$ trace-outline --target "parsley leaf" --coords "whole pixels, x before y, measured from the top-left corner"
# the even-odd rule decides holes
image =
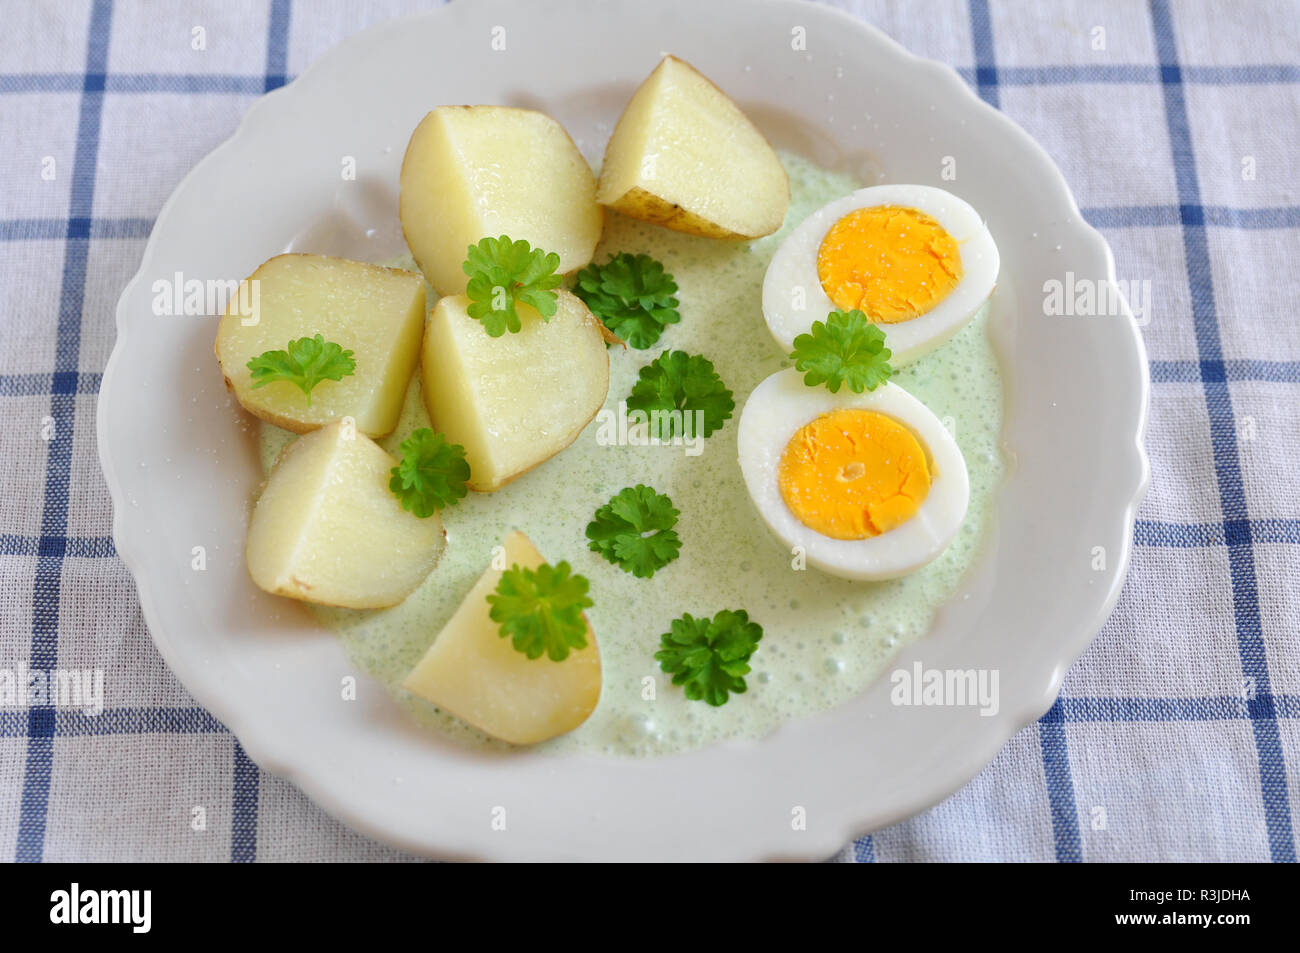
[[[247,367],[251,370],[254,390],[276,381],[288,381],[303,391],[307,398],[307,406],[311,405],[311,391],[320,382],[326,380],[338,381],[356,371],[353,351],[344,349],[336,343],[326,342],[320,333],[313,336],[290,341],[286,350],[269,350],[247,362]]]
[[[562,561],[556,565],[542,564],[534,570],[515,564],[503,573],[494,593],[487,595],[491,619],[500,624],[500,636],[512,638],[513,647],[531,659],[540,658],[544,652],[553,661],[564,661],[572,650],[586,647],[587,625],[581,610],[594,604],[588,596],[589,582],[585,577],[572,573],[568,562]]]
[[[672,684],[683,686],[687,699],[704,701],[715,707],[726,703],[730,693],[740,694],[748,690],[743,676],[750,672],[749,660],[762,637],[762,626],[750,621],[745,610],[721,610],[710,620],[706,618],[695,619],[689,613],[671,622],[671,631],[661,636],[661,650],[654,654],[663,671],[673,675]]]
[[[547,320],[557,312],[557,296],[554,290],[563,279],[555,273],[560,263],[559,255],[532,248],[526,240],[512,241],[504,235],[497,239],[486,237],[468,248],[463,270],[470,277],[466,292],[471,301],[467,310],[470,316],[480,321],[490,337],[501,337],[507,330],[516,334],[522,327],[516,304],[531,305]]]
[[[590,549],[639,578],[648,578],[678,557],[681,543],[674,529],[679,513],[668,496],[657,493],[653,488],[643,485],[623,489],[596,511],[594,520],[585,527]]]
[[[402,455],[400,463],[391,470],[390,489],[397,497],[402,507],[420,518],[426,518],[464,497],[467,492],[466,482],[471,474],[463,447],[448,442],[444,435],[425,427],[415,431],[399,445]]]
[[[662,264],[648,255],[622,253],[614,256],[603,266],[592,264],[578,272],[574,292],[611,331],[633,348],[646,349],[658,341],[666,325],[679,322],[678,299],[672,296],[679,289],[671,275],[666,273]]]
[[[679,351],[666,351],[640,370],[638,380],[626,401],[628,410],[642,411],[648,415],[650,432],[660,440],[670,439],[680,434],[707,437],[729,419],[735,406],[731,391],[725,386],[708,358]],[[697,428],[697,411],[701,414]]]
[[[804,379],[806,385],[815,386],[824,382],[830,391],[835,394],[843,383],[854,393],[872,390],[886,382],[894,371],[888,361],[892,352],[885,346],[885,334],[858,309],[847,312],[837,310],[829,313],[826,322],[815,321],[810,332],[795,337],[792,355],[797,369],[806,372]]]

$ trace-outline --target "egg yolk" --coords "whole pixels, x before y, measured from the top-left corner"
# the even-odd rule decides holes
[[[895,206],[879,206],[857,209],[838,220],[823,239],[817,258],[818,276],[828,297],[842,310],[858,309],[876,323],[895,323],[909,320],[930,310],[954,288],[962,276],[962,265],[957,242],[935,219],[915,209]]]
[[[785,447],[778,469],[779,488],[788,507],[802,524],[827,537],[854,540],[876,536],[895,528],[915,514],[930,491],[931,475],[923,448],[910,430],[882,413],[845,407],[822,415],[798,430]]]

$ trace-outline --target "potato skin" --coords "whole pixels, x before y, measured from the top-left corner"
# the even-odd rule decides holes
[[[633,218],[672,229],[684,233],[708,238],[732,240],[746,240],[758,238],[776,231],[776,228],[762,234],[746,235],[722,227],[652,193],[636,185],[608,207]]]

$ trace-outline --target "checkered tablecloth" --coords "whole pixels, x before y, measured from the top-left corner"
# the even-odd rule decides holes
[[[835,0],[921,54],[947,62],[1040,141],[1063,170],[1087,216],[1111,241],[1121,279],[1150,283],[1151,487],[1140,513],[1129,579],[1111,621],[1067,677],[1061,698],[1041,721],[1019,733],[981,775],[939,807],[844,848],[845,860],[1295,860],[1300,770],[1300,232],[1300,5],[1294,2],[1031,2]],[[96,391],[114,340],[114,309],[163,202],[193,164],[230,135],[254,98],[284,83],[350,32],[427,4],[397,0],[226,0],[202,3],[1,1],[0,13],[0,375],[0,673],[67,667],[105,671],[104,712],[95,717],[45,706],[0,708],[0,859],[366,860],[403,858],[332,820],[287,782],[259,771],[224,727],[191,700],[152,648],[129,575],[114,553],[109,502],[95,451]]]

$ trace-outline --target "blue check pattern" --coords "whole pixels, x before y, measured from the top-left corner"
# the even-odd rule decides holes
[[[1293,180],[1265,203],[1235,202],[1206,195],[1194,97],[1224,90],[1233,109],[1249,112],[1261,96],[1282,104],[1282,127],[1267,131],[1293,150],[1300,128],[1300,8],[1287,4],[1242,13],[1261,34],[1289,38],[1290,57],[1222,63],[1214,49],[1189,48],[1187,22],[1211,13],[1166,1],[1074,5],[1065,13],[981,0],[955,0],[943,7],[837,0],[924,54],[950,60],[981,97],[1044,136],[1069,122],[1039,102],[1146,102],[1140,139],[1124,146],[1157,154],[1173,194],[1129,189],[1116,203],[1098,202],[1075,181],[1087,218],[1115,244],[1119,273],[1153,278],[1164,295],[1150,329],[1154,487],[1134,530],[1135,559],[1115,617],[1067,678],[1063,694],[1037,724],[1023,731],[971,785],[932,811],[847,846],[840,860],[940,859],[1143,860],[1242,859],[1296,861],[1295,816],[1300,779],[1300,495],[1298,339],[1250,332],[1252,316],[1224,312],[1225,284],[1261,262],[1226,260],[1221,235],[1279,248],[1281,290],[1295,301],[1300,213]],[[188,698],[155,655],[109,533],[106,496],[93,455],[94,405],[120,287],[134,270],[158,208],[188,168],[227,134],[251,98],[278,87],[347,32],[421,5],[248,0],[233,7],[199,4],[182,15],[121,0],[89,0],[84,4],[38,4],[27,51],[11,45],[0,57],[0,127],[4,140],[59,154],[56,115],[66,125],[69,179],[59,200],[32,198],[37,173],[11,166],[0,197],[3,284],[18,288],[0,313],[0,405],[11,424],[0,438],[10,490],[0,508],[0,668],[24,663],[37,670],[120,659],[129,687],[97,717],[46,707],[0,711],[0,855],[16,859],[377,859],[401,856],[339,827],[284,781],[261,774],[222,725]],[[1080,23],[1137,22],[1153,42],[1147,62],[1025,62],[1043,25],[1068,15]],[[189,116],[200,135],[157,180],[131,167],[149,154],[150,119],[139,103]],[[153,30],[185,42],[207,20],[213,44],[228,42],[220,63],[261,63],[258,74],[188,71],[172,56],[155,63]],[[1130,672],[1122,646],[1168,630],[1180,610],[1187,623],[1167,645],[1182,684]],[[1291,429],[1289,441],[1247,438],[1254,426]],[[193,806],[207,804],[211,823],[202,831],[189,823]],[[33,27],[49,20],[64,27],[51,42]],[[58,293],[32,291],[45,276]]]

